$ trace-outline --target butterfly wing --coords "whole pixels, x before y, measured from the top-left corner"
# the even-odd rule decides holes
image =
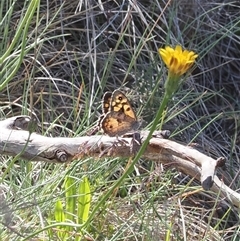
[[[108,91],[109,92],[105,92],[105,93],[102,100],[102,113],[105,114],[110,110],[110,105],[112,94],[112,93]]]
[[[117,111],[110,111],[112,112],[108,112],[104,117],[101,122],[101,128],[103,129],[104,133],[108,134],[110,136],[120,136],[132,130],[134,130],[138,129],[139,125],[139,122],[128,116],[124,114],[125,113],[121,111],[115,112]]]
[[[112,96],[110,106],[110,111],[114,111],[118,112],[121,111],[127,116],[135,120],[137,120],[137,118],[133,109],[129,101],[125,95],[119,90],[115,90],[112,94]]]
[[[125,95],[119,90],[115,90],[112,94],[110,102],[110,105],[108,113],[102,118],[100,125],[104,132],[110,136],[122,135],[132,130],[136,130],[139,126],[139,122],[138,122],[134,111],[130,103]]]

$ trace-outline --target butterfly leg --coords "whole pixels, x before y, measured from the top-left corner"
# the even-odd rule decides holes
[[[130,153],[134,155],[138,152],[140,148],[142,143],[141,140],[141,136],[139,132],[137,132],[133,133],[133,134],[130,147]]]
[[[100,129],[99,126],[94,126],[93,128],[89,130],[86,134],[87,136],[91,136],[97,134],[97,131],[98,133]]]

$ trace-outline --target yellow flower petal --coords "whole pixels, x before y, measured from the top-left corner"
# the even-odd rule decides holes
[[[159,53],[167,67],[172,75],[180,76],[187,72],[191,67],[195,61],[195,60],[198,56],[195,52],[186,50],[185,49],[184,51],[180,45],[177,45],[174,49],[168,46],[159,49]]]

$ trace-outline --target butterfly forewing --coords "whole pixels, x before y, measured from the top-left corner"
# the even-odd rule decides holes
[[[103,117],[101,120],[100,127],[103,129],[104,133],[108,134],[109,136],[113,136],[122,135],[132,130],[136,130],[139,126],[139,122],[138,122],[134,111],[130,104],[130,103],[125,95],[119,90],[115,90],[112,94],[110,99],[110,92],[106,92],[103,98],[103,111],[106,111],[108,108],[108,111]]]
[[[129,101],[125,95],[119,90],[115,90],[112,95],[111,102],[110,110],[113,111],[121,111],[125,113],[128,116],[136,120],[137,120],[137,118],[133,109]]]

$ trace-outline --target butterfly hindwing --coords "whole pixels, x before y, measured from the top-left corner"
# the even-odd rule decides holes
[[[112,93],[108,91],[109,92],[105,92],[105,93],[102,100],[102,110],[103,114],[106,114],[110,109],[110,105],[111,101]]]

